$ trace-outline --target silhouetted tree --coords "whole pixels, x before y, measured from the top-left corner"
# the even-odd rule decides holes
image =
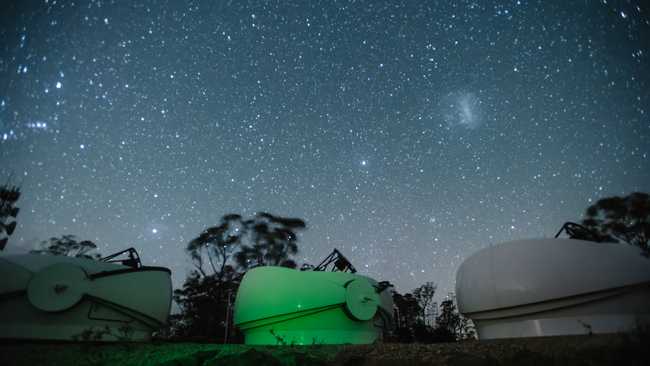
[[[426,282],[426,283],[417,288],[413,292],[413,297],[416,299],[421,310],[421,317],[424,324],[429,326],[428,319],[430,312],[430,307],[432,303],[437,287],[433,282]]]
[[[97,248],[96,244],[88,240],[78,241],[74,235],[64,235],[58,238],[54,236],[48,240],[42,241],[40,245],[41,249],[30,250],[30,252],[35,254],[58,255],[97,260],[102,257],[98,252],[93,253]]]
[[[21,195],[20,188],[9,184],[6,184],[0,187],[0,236],[4,236],[0,241],[0,251],[4,250],[9,238],[13,233],[16,227],[16,220],[19,210],[15,205]]]
[[[437,286],[432,282],[428,282],[414,290],[412,294],[408,293],[403,295],[396,292],[393,293],[395,325],[392,340],[399,342],[413,342],[424,343],[453,342],[465,339],[476,338],[471,320],[462,316],[456,309],[455,297],[452,293],[440,305],[439,315],[435,317],[435,325],[425,323],[424,307],[429,310],[434,304],[433,299]]]
[[[236,293],[244,271],[250,268],[261,265],[282,265],[290,267],[296,266],[290,257],[298,252],[296,230],[306,227],[302,219],[286,218],[265,213],[259,213],[253,219],[243,220],[240,215],[230,214],[223,216],[218,225],[208,228],[188,243],[186,250],[190,257],[195,268],[185,281],[182,288],[174,291],[173,298],[180,308],[181,312],[170,317],[172,325],[168,332],[173,337],[208,339],[219,342],[231,342],[241,341],[241,335],[235,332],[232,322],[232,311]]]
[[[646,193],[636,192],[624,197],[615,196],[601,199],[587,208],[582,224],[589,229],[590,229],[602,238],[616,241],[619,240],[639,247],[647,253],[650,253],[649,240],[650,242],[650,196]]]
[[[188,243],[186,249],[195,268],[185,281],[182,288],[174,290],[173,299],[180,308],[181,312],[170,317],[172,326],[169,332],[170,336],[187,338],[209,339],[220,342],[227,341],[228,333],[232,328],[231,310],[234,303],[234,297],[242,275],[230,263],[232,254],[240,244],[246,232],[240,215],[234,214],[223,215],[218,225],[206,229]]]
[[[440,309],[439,314],[436,318],[436,325],[433,331],[435,335],[436,340],[440,342],[450,342],[468,339],[475,339],[475,332],[473,324],[470,319],[466,318],[458,312],[454,294],[450,293],[448,297],[440,303]]]
[[[241,216],[236,214],[229,214],[223,216],[220,222],[217,226],[211,227],[203,231],[200,235],[189,242],[186,249],[190,256],[193,264],[196,269],[203,276],[207,275],[204,263],[206,257],[210,266],[211,275],[215,275],[218,280],[222,278],[226,272],[232,271],[232,268],[227,268],[227,263],[234,247],[240,244],[242,237],[245,233]]]
[[[453,298],[448,298],[440,303],[440,311],[438,316],[436,319],[436,326],[434,330],[437,337],[442,341],[456,341],[458,338],[458,334],[460,330],[461,322],[461,318],[456,308]]]
[[[396,308],[396,322],[400,328],[410,328],[417,322],[421,312],[421,308],[416,298],[410,293],[402,295],[394,291],[393,297],[393,301]]]
[[[415,327],[418,322],[420,315],[422,311],[416,298],[411,293],[401,294],[396,291],[393,292],[394,316],[394,322],[395,328],[394,330],[396,341],[401,342],[411,342],[415,341]]]
[[[215,274],[204,276],[197,271],[193,271],[185,281],[182,288],[174,290],[173,297],[181,312],[170,317],[171,328],[170,335],[174,337],[200,339],[207,339],[218,342],[232,342],[238,338],[238,334],[235,333],[232,320],[232,308],[234,304],[235,296],[242,275],[229,266],[226,266],[224,272],[219,276]]]
[[[296,268],[296,263],[290,257],[298,253],[296,232],[306,227],[305,221],[297,218],[288,218],[276,216],[262,212],[257,214],[253,218],[243,222],[246,231],[250,236],[250,243],[242,244],[240,250],[235,255],[235,259],[239,267],[245,270],[258,266],[270,265]]]

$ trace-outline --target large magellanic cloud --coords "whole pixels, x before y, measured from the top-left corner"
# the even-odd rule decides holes
[[[446,125],[450,128],[458,128],[475,129],[481,126],[484,120],[481,107],[482,103],[476,94],[472,92],[460,91],[462,92],[453,92],[448,94],[442,98],[439,104],[440,114]]]

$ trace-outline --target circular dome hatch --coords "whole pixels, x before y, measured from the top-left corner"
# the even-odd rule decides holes
[[[349,314],[356,320],[365,321],[372,319],[376,312],[380,302],[379,297],[374,288],[369,282],[363,279],[355,279],[346,285],[346,308]]]
[[[71,264],[55,264],[45,268],[34,275],[28,284],[27,295],[29,302],[38,309],[49,312],[63,311],[77,304],[87,291],[89,284],[86,274],[82,268]]]

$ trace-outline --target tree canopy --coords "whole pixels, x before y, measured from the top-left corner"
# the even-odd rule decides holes
[[[226,266],[233,248],[240,243],[244,234],[242,216],[235,214],[229,214],[223,216],[217,225],[206,229],[198,236],[189,242],[186,249],[189,254],[194,266],[199,273],[204,276],[208,274],[204,266],[205,259],[207,258],[212,275],[216,275],[220,279],[224,276],[225,272],[232,271],[231,267]]]
[[[431,282],[427,282],[410,293],[400,294],[394,291],[393,296],[395,308],[395,316],[394,329],[392,333],[393,341],[400,342],[415,342],[426,343],[451,342],[475,338],[475,333],[473,325],[470,320],[458,312],[453,293],[440,303],[437,314],[428,325],[426,321],[427,313],[423,311],[425,307],[434,310],[438,306],[432,301],[436,290],[436,285]]]
[[[187,244],[186,249],[195,268],[185,281],[182,288],[174,291],[173,298],[182,311],[172,316],[172,326],[169,331],[171,336],[184,337],[193,337],[227,342],[242,336],[233,332],[232,311],[236,292],[244,272],[253,267],[266,265],[297,266],[291,257],[298,252],[298,242],[297,231],[306,227],[305,222],[300,219],[277,216],[262,212],[249,219],[244,219],[240,214],[225,214],[217,224],[204,230]]]
[[[221,276],[224,271],[245,270],[258,266],[269,265],[283,266],[295,268],[296,264],[290,257],[298,253],[298,243],[297,231],[307,227],[302,219],[277,216],[265,212],[261,212],[249,219],[243,219],[241,215],[235,214],[228,214],[223,216],[218,224],[206,229],[188,243],[186,249],[196,270],[203,276],[214,275]]]
[[[246,232],[250,235],[250,239],[248,243],[242,243],[240,249],[235,255],[235,259],[238,266],[244,270],[258,266],[270,265],[296,268],[296,263],[290,257],[298,253],[297,238],[297,231],[306,228],[305,222],[301,219],[276,216],[262,212],[256,214],[253,218],[243,222]]]
[[[437,287],[435,283],[431,282],[427,282],[422,285],[413,291],[413,296],[417,301],[421,310],[421,316],[424,324],[428,324],[428,318],[430,314],[430,308],[433,303],[433,298],[435,294]]]
[[[40,245],[41,248],[29,251],[34,254],[58,255],[97,260],[102,256],[96,251],[97,245],[89,240],[84,240],[80,241],[73,235],[64,235],[60,237],[53,237],[47,240],[42,241]]]
[[[13,233],[16,227],[16,220],[19,210],[15,205],[21,195],[20,188],[9,184],[6,184],[0,187],[0,236],[5,236],[0,239],[0,251],[4,250],[9,238]]]
[[[597,234],[603,239],[613,241],[622,241],[637,246],[649,254],[650,250],[649,246],[650,236],[650,197],[647,193],[636,192],[624,197],[614,196],[601,199],[586,209],[585,216],[582,222],[583,225]]]

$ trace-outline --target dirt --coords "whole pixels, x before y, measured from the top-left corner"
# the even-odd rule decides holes
[[[232,345],[156,342],[144,344],[132,343],[110,344],[48,343],[5,342],[0,344],[0,365],[69,365],[74,366],[97,365],[177,366],[246,365],[260,366],[265,365],[289,366],[300,365],[370,365],[374,366],[463,365],[610,365],[623,363],[627,366],[636,365],[650,365],[650,345],[648,337],[637,335],[594,335],[590,336],[556,337],[432,344],[410,344],[382,343],[370,345],[253,347],[242,345]]]

